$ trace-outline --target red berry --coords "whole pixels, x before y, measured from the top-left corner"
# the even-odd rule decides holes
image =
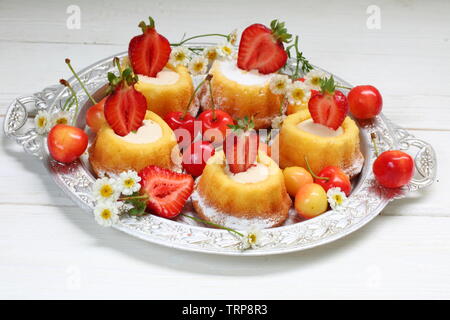
[[[275,31],[261,24],[253,24],[245,29],[242,34],[239,47],[237,64],[239,68],[250,71],[255,69],[264,74],[272,73],[277,71],[285,65],[288,58],[286,51],[284,49],[283,42],[277,38]]]
[[[220,143],[224,141],[226,134],[229,129],[228,125],[233,125],[234,123],[233,119],[229,114],[222,110],[214,110],[206,110],[201,113],[198,118],[202,123],[202,129],[203,139],[211,142]]]
[[[209,158],[215,154],[215,149],[213,145],[209,142],[205,141],[197,141],[189,146],[183,153],[182,164],[183,162],[183,168],[190,174],[196,177],[201,175],[204,169]]]
[[[259,137],[254,130],[248,132],[240,134],[232,133],[227,136],[225,140],[223,145],[223,149],[225,153],[228,166],[229,166],[230,172],[235,173],[244,172],[253,166],[256,160],[259,146]]]
[[[139,175],[141,178],[141,193],[148,195],[149,199],[147,203],[147,208],[151,210],[158,215],[167,218],[174,218],[181,212],[187,200],[193,191],[194,181],[191,175],[173,172],[173,171],[155,166],[148,166],[140,171]]]
[[[62,124],[58,124],[51,129],[48,135],[47,143],[50,154],[56,160],[63,163],[69,163],[80,157],[86,149],[88,144],[88,137],[86,133],[79,128],[73,126]]]
[[[312,118],[315,123],[319,123],[328,127],[334,130],[336,130],[340,127],[346,116],[348,111],[348,105],[347,100],[345,96],[342,92],[338,91],[334,91],[334,93],[324,92],[319,92],[311,96],[308,105],[309,110]]]
[[[185,114],[182,112],[175,112],[175,111],[167,114],[164,119],[165,121],[174,132],[177,138],[178,145],[183,148],[188,147],[195,138],[196,137],[195,118],[191,115],[189,113]]]
[[[138,25],[143,29],[143,34],[132,38],[129,44],[128,53],[129,58],[135,74],[142,74],[151,77],[155,77],[159,71],[161,71],[166,65],[170,57],[171,49],[169,41],[164,37],[156,32],[153,19],[150,17],[150,25],[146,25],[143,21]]]
[[[373,165],[373,170],[376,180],[383,186],[387,188],[396,188],[404,186],[410,182],[414,173],[414,162],[411,156],[404,152],[398,150],[384,151],[375,161]]]
[[[349,93],[348,98],[349,108],[354,117],[360,119],[370,119],[376,116],[381,112],[383,103],[381,94],[376,88],[370,85],[362,85],[354,87]]]
[[[135,90],[133,86],[125,86],[122,81],[115,89],[113,93],[106,99],[104,111],[105,117],[108,123],[117,135],[124,136],[130,132],[136,130],[141,126],[146,114],[147,104],[145,97],[139,92]]]
[[[105,97],[100,101],[96,104],[92,106],[87,110],[86,115],[86,122],[87,124],[93,132],[98,132],[103,125],[106,121],[104,114],[104,108],[105,102],[107,98]]]
[[[319,178],[314,178],[314,182],[320,185],[327,191],[331,188],[338,187],[349,197],[351,190],[351,183],[349,178],[340,168],[333,166],[328,166],[321,170],[319,174],[317,175]],[[320,178],[321,177],[327,177],[328,180]]]

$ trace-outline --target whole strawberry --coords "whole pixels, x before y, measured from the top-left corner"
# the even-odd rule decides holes
[[[336,130],[340,127],[346,116],[349,108],[346,96],[340,91],[336,90],[336,85],[333,76],[329,78],[321,79],[321,91],[311,96],[308,105],[309,111],[314,122],[321,124],[330,128]]]

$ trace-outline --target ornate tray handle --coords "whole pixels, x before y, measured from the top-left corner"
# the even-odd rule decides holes
[[[401,147],[407,147],[407,151],[415,148],[419,149],[414,157],[416,169],[420,177],[416,177],[411,181],[409,185],[410,191],[414,191],[428,186],[432,184],[436,179],[437,167],[436,155],[434,150],[430,144],[422,140],[416,138],[411,136],[401,141]]]
[[[45,110],[50,111],[51,104],[56,96],[57,91],[62,88],[59,86],[54,86],[45,89],[38,93],[29,96],[25,96],[15,99],[8,108],[4,122],[4,131],[6,136],[14,140],[23,147],[26,152],[40,159],[43,159],[43,139],[29,123],[39,110]]]

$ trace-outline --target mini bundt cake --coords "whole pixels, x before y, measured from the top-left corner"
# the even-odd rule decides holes
[[[357,175],[361,170],[363,165],[364,159],[360,149],[359,129],[355,123],[351,118],[346,117],[340,128],[336,131],[322,125],[313,122],[308,110],[301,110],[290,115],[285,119],[281,128],[279,137],[280,163],[281,168],[296,166],[306,167],[305,158],[306,157],[313,171],[317,173],[327,166],[336,166],[340,168],[351,177]]]
[[[216,60],[211,69],[210,74],[213,76],[211,82],[212,92],[215,106],[223,110],[232,116],[235,120],[246,117],[253,117],[255,125],[255,129],[266,128],[270,127],[272,119],[279,114],[280,106],[282,99],[281,95],[276,95],[271,92],[268,84],[273,74],[264,75],[254,71],[247,71],[239,69],[234,60]],[[206,84],[199,93],[199,101],[203,109],[210,109],[211,105],[210,90]]]
[[[229,171],[226,162],[224,152],[220,151],[209,159],[203,173],[196,182],[195,191],[192,197],[193,206],[200,217],[208,221],[228,227],[240,229],[255,226],[259,228],[268,228],[281,225],[287,218],[289,209],[291,205],[291,200],[285,188],[283,173],[275,162],[263,152],[259,151],[256,165],[244,172],[234,174]]]
[[[156,77],[149,77],[141,75],[137,75],[139,80],[135,85],[135,89],[143,94],[147,101],[148,109],[163,118],[170,112],[177,111],[184,112],[188,106],[189,101],[194,89],[192,78],[186,67],[180,65],[176,67],[172,67],[171,65],[167,65],[163,70],[158,73]]]
[[[131,132],[127,135],[123,137],[116,134],[107,123],[101,128],[89,150],[89,161],[94,172],[98,175],[102,172],[118,173],[129,169],[139,171],[143,168],[149,165],[154,165],[173,170],[179,169],[180,165],[180,154],[175,136],[173,132],[167,124],[156,114],[148,110],[142,125],[136,132]]]

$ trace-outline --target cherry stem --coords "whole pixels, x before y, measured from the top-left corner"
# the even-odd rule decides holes
[[[378,147],[376,140],[377,138],[376,133],[372,132],[371,135],[371,139],[374,146],[376,158],[377,157],[379,156],[379,152]]]
[[[70,59],[66,58],[65,61],[69,68],[72,73],[77,80],[84,91],[87,95],[90,100],[93,104],[97,104],[96,100],[93,98],[87,90],[84,84],[79,77],[73,68],[71,64]]]
[[[149,196],[145,194],[143,195],[137,196],[121,197],[117,200],[122,201],[130,200],[141,199],[149,199]]]
[[[336,84],[335,87],[339,88],[348,89],[346,90],[350,90],[353,88],[349,87]]]
[[[190,98],[185,111],[183,113],[181,117],[181,119],[182,121],[188,112],[189,108],[195,97],[198,90],[202,87],[205,82],[210,80],[212,76],[208,74],[197,86],[194,90]]]
[[[68,106],[67,110],[69,110],[72,105],[74,100],[76,106],[75,113],[72,119],[72,125],[75,125],[75,122],[77,118],[79,109],[79,104],[78,99],[76,93],[72,87],[69,82],[64,79],[61,79],[60,82],[63,85],[68,88],[71,93],[71,97],[67,99],[70,100],[74,99],[73,100]],[[65,103],[64,107],[64,109],[66,105]]]
[[[307,167],[307,168],[311,175],[316,179],[318,179],[328,181],[329,179],[329,177],[321,177],[316,175],[312,170],[309,164],[307,157],[306,156],[304,157]]]
[[[183,216],[193,220],[197,222],[199,222],[216,227],[227,231],[232,232],[242,237],[244,237],[245,236],[241,233],[233,229],[217,224],[211,222],[198,218],[188,215],[182,213],[181,216]]]
[[[189,38],[183,40],[178,43],[172,43],[169,45],[174,46],[180,46],[189,41],[195,39],[205,37],[215,36],[227,38],[227,40],[229,36],[228,35],[220,34],[216,34],[212,33],[214,34],[205,34],[193,36]]]
[[[212,74],[208,81],[209,85],[210,96],[211,100],[211,105],[212,113],[213,117],[212,118],[214,122],[216,119],[215,106],[213,94],[212,89],[212,84],[211,82]]]

